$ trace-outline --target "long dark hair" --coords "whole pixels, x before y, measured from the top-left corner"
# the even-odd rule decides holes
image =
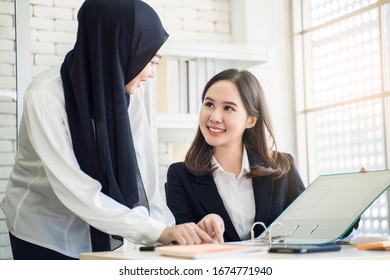
[[[259,159],[259,163],[255,164],[251,163],[251,171],[245,175],[249,178],[273,174],[275,178],[279,178],[283,175],[288,172],[291,166],[290,157],[286,154],[278,152],[264,93],[264,92],[258,80],[251,72],[244,70],[240,71],[236,69],[228,69],[219,73],[209,80],[203,91],[202,98],[202,103],[208,90],[213,85],[219,81],[232,81],[236,86],[244,105],[249,116],[253,116],[258,118],[255,126],[245,131],[243,135],[243,143],[246,147],[249,153],[255,154]],[[208,145],[199,127],[198,128],[196,135],[185,157],[185,164],[188,170],[196,176],[200,176],[212,173],[216,168],[211,163],[213,152],[212,146]]]

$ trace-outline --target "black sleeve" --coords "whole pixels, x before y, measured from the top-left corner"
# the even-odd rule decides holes
[[[299,196],[306,188],[294,163],[288,173],[288,193],[287,197],[286,206],[287,206]]]
[[[174,164],[169,167],[167,175],[167,181],[165,184],[165,191],[167,204],[174,216],[176,221],[176,224],[180,224],[190,222],[198,223],[194,215],[191,207],[190,198],[186,190],[186,185],[183,179],[186,176],[181,176],[177,171],[179,166],[176,164]]]

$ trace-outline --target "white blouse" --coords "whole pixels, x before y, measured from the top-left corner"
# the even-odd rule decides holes
[[[245,147],[243,151],[242,168],[240,173],[236,178],[235,174],[226,172],[213,156],[212,163],[218,168],[214,171],[213,175],[218,191],[223,201],[224,205],[241,240],[250,240],[250,230],[255,218],[255,203],[252,180],[245,177],[244,175],[250,171],[250,165]]]
[[[102,193],[100,183],[86,174],[80,169],[73,150],[65,107],[65,103],[59,67],[55,67],[36,78],[28,89],[24,97],[24,109],[19,134],[19,148],[15,157],[15,165],[10,175],[5,197],[0,206],[5,213],[9,230],[12,234],[21,239],[59,252],[70,257],[79,258],[80,252],[91,252],[89,225],[109,234],[123,236],[129,243],[150,244],[155,243],[165,227],[174,225],[174,218],[159,193],[157,167],[153,154],[151,139],[142,93],[137,93],[131,97],[129,111],[138,163],[150,207],[150,213],[142,206],[130,209]]]

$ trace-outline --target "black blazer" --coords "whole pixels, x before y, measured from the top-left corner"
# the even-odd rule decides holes
[[[165,186],[166,197],[168,206],[175,217],[177,224],[189,222],[198,223],[205,215],[213,213],[218,214],[224,220],[225,226],[224,238],[225,242],[241,240],[235,229],[217,189],[212,174],[196,177],[188,171],[183,162],[179,162],[171,165],[168,170],[167,179]],[[279,179],[274,180],[272,175],[252,178],[253,188],[255,200],[255,222],[259,221],[265,223],[268,227],[297,196],[303,192],[305,188],[297,169],[293,164],[291,170]],[[260,226],[256,227],[255,236],[258,236],[263,230]],[[251,163],[257,160],[248,152],[248,158]]]

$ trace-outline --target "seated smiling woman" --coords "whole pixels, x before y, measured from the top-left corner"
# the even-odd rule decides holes
[[[253,74],[247,71],[239,71],[235,69],[228,69],[214,76],[206,85],[202,97],[202,104],[199,116],[199,128],[183,162],[172,164],[169,168],[165,187],[167,203],[173,214],[178,224],[190,222],[198,223],[204,216],[213,213],[219,215],[225,223],[224,241],[237,241],[250,239],[250,231],[253,223],[257,221],[263,222],[268,226],[305,188],[291,155],[277,151],[274,136],[263,90],[259,82]],[[255,236],[259,236],[261,228],[257,226]]]

